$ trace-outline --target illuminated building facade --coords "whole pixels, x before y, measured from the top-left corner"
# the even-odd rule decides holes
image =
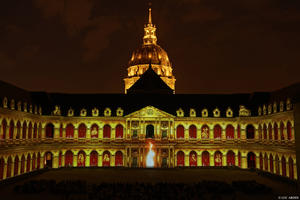
[[[145,167],[150,166],[166,168],[183,167],[219,166],[237,166],[241,168],[254,168],[298,180],[296,160],[295,124],[299,123],[296,112],[295,105],[299,105],[300,84],[272,92],[245,94],[212,95],[198,94],[174,94],[175,88],[175,78],[172,73],[172,68],[166,52],[156,44],[157,39],[155,33],[156,29],[152,22],[150,9],[149,22],[145,29],[144,42],[142,48],[134,52],[129,64],[128,75],[125,79],[125,94],[61,94],[41,92],[29,92],[6,83],[0,82],[0,96],[1,100],[0,115],[0,180],[5,179],[46,167],[58,168],[63,167]],[[154,146],[148,155],[150,142]],[[147,163],[147,158],[153,158],[153,162]]]

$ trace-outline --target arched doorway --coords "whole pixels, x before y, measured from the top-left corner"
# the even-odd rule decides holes
[[[222,166],[222,153],[220,151],[216,151],[214,157],[214,166]]]
[[[189,163],[190,167],[196,167],[197,165],[197,153],[195,151],[191,151],[189,155]]]
[[[227,152],[227,166],[235,166],[235,156],[234,152],[230,150],[230,151]]]
[[[184,137],[184,127],[182,125],[178,125],[176,131],[176,135],[177,139],[183,139]]]
[[[103,131],[103,138],[110,138],[111,136],[111,126],[107,124],[105,126],[104,124]]]
[[[247,125],[246,130],[246,135],[247,139],[254,139],[255,135],[255,129],[253,125],[252,124],[248,124],[250,125]]]
[[[214,128],[214,138],[217,139],[221,139],[222,131],[222,129],[220,125],[215,125]]]
[[[146,126],[146,138],[154,138],[154,126],[151,124],[150,124]]]
[[[84,151],[80,151],[77,156],[77,166],[80,167],[85,167],[85,163],[86,155]]]
[[[253,169],[256,168],[256,157],[254,153],[253,152],[249,152],[247,155],[247,161],[248,167],[249,169]]]
[[[210,157],[209,152],[205,151],[202,153],[202,166],[210,166]]]
[[[65,153],[65,166],[68,167],[72,167],[73,165],[73,152],[69,150]]]
[[[234,139],[234,128],[230,123],[228,126],[227,124],[226,131],[226,139]]]
[[[45,167],[48,168],[52,168],[53,156],[51,152],[46,152],[45,155]]]
[[[90,154],[90,166],[94,167],[97,166],[98,166],[98,152],[96,151],[92,151]]]
[[[184,167],[184,163],[185,157],[184,153],[181,151],[180,150],[177,154],[177,166],[180,167]]]
[[[68,124],[66,127],[66,138],[74,138],[74,126],[72,124]]]
[[[117,151],[115,157],[115,166],[123,166],[123,153],[121,151]]]
[[[81,123],[78,128],[78,137],[81,138],[85,138],[86,136],[86,131],[87,129],[85,124]]]

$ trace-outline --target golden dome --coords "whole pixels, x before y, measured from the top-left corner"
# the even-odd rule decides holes
[[[131,58],[129,62],[129,66],[147,64],[151,63],[152,64],[156,64],[171,67],[171,63],[170,62],[167,54],[165,50],[162,49],[159,45],[155,44],[144,44],[138,49],[134,51]]]

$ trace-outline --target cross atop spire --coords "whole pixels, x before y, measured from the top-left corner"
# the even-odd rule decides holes
[[[156,33],[156,29],[155,25],[152,24],[152,10],[150,6],[149,10],[148,19],[148,24],[145,25],[144,30],[144,34],[143,41],[144,45],[155,44],[156,44],[157,40]]]

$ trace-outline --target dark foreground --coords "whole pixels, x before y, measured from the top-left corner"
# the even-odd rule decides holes
[[[284,196],[288,199],[292,197],[300,199],[295,182],[266,175],[261,175],[256,172],[236,169],[192,169],[188,168],[182,169],[154,169],[102,168],[69,168],[67,169],[51,170],[35,175],[21,177],[4,182],[0,186],[1,199],[28,199],[32,200],[39,199],[91,200],[106,199],[137,199],[141,200],[156,199],[187,199],[191,200],[196,199],[214,199],[218,200],[235,199],[278,199]]]

